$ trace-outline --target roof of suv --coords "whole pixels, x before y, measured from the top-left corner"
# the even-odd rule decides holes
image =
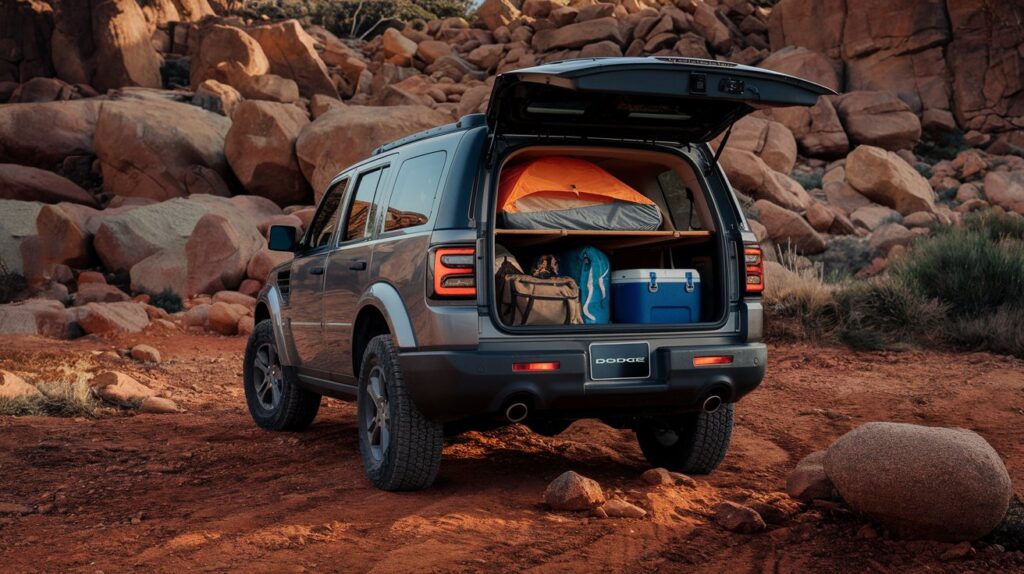
[[[415,133],[405,137],[382,145],[378,147],[371,153],[371,157],[376,156],[391,150],[413,143],[439,136],[475,128],[486,126],[486,118],[484,114],[479,113],[464,116],[456,122],[444,125]]]

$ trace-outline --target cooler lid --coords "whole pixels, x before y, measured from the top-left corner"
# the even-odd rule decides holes
[[[612,284],[635,283],[646,283],[657,282],[672,283],[677,282],[684,283],[689,282],[696,283],[700,283],[700,275],[698,271],[694,269],[629,269],[613,271],[611,279]]]

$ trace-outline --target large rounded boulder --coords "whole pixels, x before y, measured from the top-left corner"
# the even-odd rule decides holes
[[[225,153],[234,172],[248,192],[271,199],[281,206],[308,203],[313,199],[309,186],[304,177],[295,154],[295,143],[302,129],[310,123],[304,112],[294,105],[263,101],[246,101],[239,104],[232,118],[232,124],[226,136]]]
[[[837,491],[852,509],[875,520],[901,537],[917,539],[931,539],[953,542],[978,539],[992,531],[1006,514],[1012,495],[1012,485],[1006,469],[998,454],[982,437],[966,429],[926,427],[899,423],[875,422],[866,424],[842,436],[827,449],[823,462],[825,471]]]

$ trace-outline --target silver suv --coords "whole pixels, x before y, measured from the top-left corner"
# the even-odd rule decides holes
[[[244,385],[249,410],[257,425],[270,430],[301,430],[313,421],[323,395],[357,402],[360,449],[367,476],[384,490],[411,490],[429,487],[438,472],[445,434],[520,421],[539,433],[554,435],[579,418],[598,418],[615,427],[633,429],[650,464],[688,473],[710,473],[725,456],[732,432],[734,403],[758,386],[765,373],[766,347],[761,343],[763,271],[762,254],[708,142],[729,129],[732,123],[757,108],[811,104],[831,90],[790,76],[736,64],[681,58],[610,58],[567,61],[506,73],[496,79],[488,111],[384,145],[334,178],[303,238],[292,227],[276,226],[270,229],[269,248],[294,253],[294,259],[272,271],[259,297],[255,327],[245,354]],[[606,251],[613,268],[671,267],[680,262],[700,273],[702,292],[697,322],[516,325],[502,319],[494,293],[499,253],[523,258],[583,243]],[[661,227],[651,232],[502,228],[498,215],[498,183],[506,164],[546,156],[583,158],[597,164],[651,199],[664,215]]]

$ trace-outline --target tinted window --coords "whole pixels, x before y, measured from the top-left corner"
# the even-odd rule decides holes
[[[358,181],[347,219],[343,241],[352,241],[361,239],[367,236],[371,230],[370,226],[372,221],[374,212],[373,207],[374,199],[378,185],[386,168],[363,174]]]
[[[311,225],[309,234],[307,238],[307,246],[316,247],[328,244],[333,236],[338,224],[341,213],[341,204],[347,184],[347,179],[340,182],[329,190],[323,199]]]
[[[443,150],[407,160],[401,164],[385,217],[384,232],[423,225],[429,220],[445,163],[446,154]]]

